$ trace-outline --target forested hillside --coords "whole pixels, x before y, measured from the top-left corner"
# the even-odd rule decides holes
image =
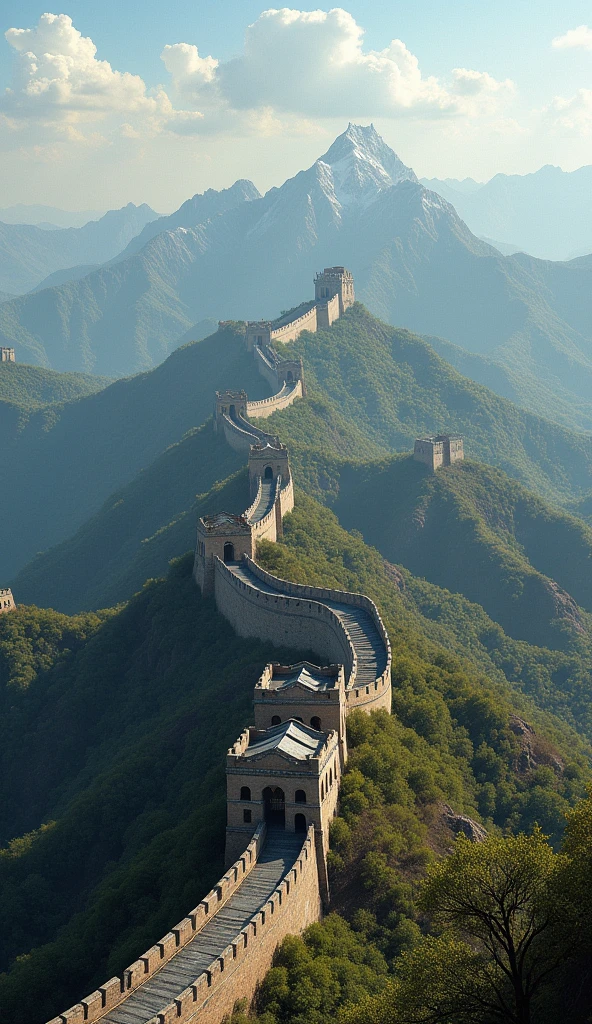
[[[45,405],[68,402],[97,392],[108,386],[112,381],[108,378],[95,376],[91,374],[61,373],[39,367],[9,362],[0,363],[0,402],[6,402],[20,406],[24,411]]]
[[[320,498],[334,490],[328,461],[335,456],[367,460],[394,451],[409,451],[417,435],[447,429],[464,431],[467,454],[501,468],[550,500],[576,500],[589,491],[592,466],[592,444],[589,437],[572,432],[527,413],[455,372],[421,339],[377,321],[358,304],[327,331],[303,335],[290,349],[305,358],[308,398],[267,421],[290,445],[292,459],[300,481]],[[11,493],[14,517],[6,523],[7,545],[1,554],[0,574],[6,580],[37,552],[65,540],[108,500],[113,505],[113,491],[128,483],[189,430],[203,423],[211,411],[214,390],[243,385],[251,398],[265,397],[269,392],[245,348],[239,330],[229,327],[205,340],[177,351],[155,370],[115,384],[98,394],[54,411],[50,417],[40,413],[24,418],[4,412],[4,444],[0,454],[0,469]],[[50,464],[52,487],[47,487]]]
[[[250,715],[251,688],[266,659],[296,656],[235,637],[209,601],[202,600],[190,576],[190,555],[173,567],[166,581],[153,581],[124,609],[74,618],[25,607],[0,619],[0,680],[2,684],[2,835],[6,848],[0,859],[3,949],[0,1003],[10,1024],[39,1024],[128,963],[203,895],[220,871],[224,820],[223,751]],[[351,723],[352,767],[343,795],[359,809],[375,807],[385,825],[370,838],[367,859],[349,865],[347,907],[350,914],[384,885],[384,874],[405,867],[421,872],[439,842],[449,842],[443,803],[495,827],[530,828],[535,820],[559,838],[565,809],[583,792],[588,775],[585,746],[565,724],[541,712],[492,666],[488,676],[442,648],[439,639],[447,634],[446,594],[442,595],[441,621],[431,621],[402,596],[412,580],[383,566],[379,556],[338,526],[331,512],[303,497],[287,522],[286,544],[264,546],[262,563],[292,579],[360,588],[378,600],[393,642],[396,719]],[[388,924],[391,956],[418,936],[411,905]],[[375,777],[378,762],[397,783],[395,791]],[[335,850],[344,859],[347,842],[344,832]]]

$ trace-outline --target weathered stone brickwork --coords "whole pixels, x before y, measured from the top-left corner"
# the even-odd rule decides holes
[[[124,1019],[143,1024],[219,1024],[239,998],[252,998],[282,939],[319,919],[329,898],[326,856],[329,842],[329,825],[337,810],[340,779],[347,755],[345,720],[351,707],[390,709],[390,642],[375,604],[362,595],[289,583],[264,572],[254,561],[257,541],[282,537],[282,517],[294,507],[293,484],[287,451],[278,438],[259,429],[248,416],[266,416],[304,394],[301,360],[282,360],[271,346],[274,334],[286,341],[314,323],[327,327],[354,302],[353,280],[345,268],[327,268],[315,281],[315,301],[280,322],[247,324],[246,341],[265,377],[282,390],[270,399],[250,404],[244,390],[216,393],[215,426],[235,448],[249,453],[250,506],[241,516],[224,512],[198,520],[194,576],[204,596],[213,595],[221,612],[240,636],[254,636],[317,657],[323,668],[304,660],[289,666],[268,664],[254,689],[255,725],[246,729],[227,754],[227,862],[232,865],[212,892],[174,928],[128,968],[50,1024],[81,1024],[107,1018],[121,1005]],[[178,965],[194,965],[201,930],[205,950],[211,950],[208,937],[225,933],[215,915],[237,893],[242,907],[249,886],[239,889],[268,847],[270,851],[251,887],[258,908],[247,924],[193,981],[153,1015],[163,992],[175,991],[179,977],[187,978]],[[289,860],[275,860],[283,869],[276,890],[262,900],[260,883],[277,853],[272,837],[281,835],[280,848],[293,850]],[[185,946],[197,940],[186,956]]]
[[[14,610],[16,606],[11,590],[8,588],[0,589],[0,613],[5,613]]]
[[[447,466],[464,459],[463,438],[459,435],[437,435],[424,438],[416,439],[414,447],[414,459],[425,464],[434,472],[443,466]]]

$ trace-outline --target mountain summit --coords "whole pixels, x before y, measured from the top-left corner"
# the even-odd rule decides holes
[[[330,170],[335,197],[343,207],[352,203],[368,204],[376,198],[377,193],[405,180],[418,181],[414,171],[403,163],[394,151],[385,143],[372,124],[366,127],[350,124],[346,131],[336,139],[327,152],[316,161],[316,166],[323,165]]]

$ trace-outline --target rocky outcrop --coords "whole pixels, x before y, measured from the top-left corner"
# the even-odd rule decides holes
[[[444,804],[443,816],[445,823],[455,835],[462,833],[472,842],[482,843],[488,836],[487,830],[481,825],[469,817],[465,815],[455,813],[449,805]]]

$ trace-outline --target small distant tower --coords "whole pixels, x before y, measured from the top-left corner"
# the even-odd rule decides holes
[[[253,351],[255,347],[263,348],[269,345],[271,341],[272,321],[256,321],[254,322],[247,322],[246,329],[246,345],[247,351]]]
[[[216,433],[219,430],[224,416],[228,415],[233,420],[235,415],[245,418],[247,414],[247,392],[244,390],[227,390],[222,392],[216,392],[216,396],[214,422],[214,429]]]
[[[244,554],[254,557],[253,533],[251,525],[243,515],[222,512],[217,514],[203,517],[198,520],[197,535],[193,575],[204,596],[211,596],[214,592],[215,558],[219,557],[223,562],[229,563],[241,560]]]
[[[248,466],[249,478],[249,487],[251,499],[257,494],[259,479],[275,481],[279,474],[282,479],[281,483],[283,488],[290,482],[290,470],[288,452],[286,446],[278,442],[274,447],[268,443],[255,444],[250,447]]]
[[[9,362],[16,363],[15,354],[15,349],[11,347],[0,347],[0,362]]]
[[[322,273],[318,272],[314,280],[315,288],[315,300],[323,302],[332,299],[336,294],[339,298],[339,317],[355,302],[354,282],[351,272],[343,267],[331,267],[324,269]]]
[[[447,435],[443,434],[416,439],[414,447],[414,459],[427,465],[434,472],[438,469],[464,459],[463,437],[458,434]]]
[[[16,606],[11,590],[8,588],[4,589],[0,589],[0,614],[15,610]]]

